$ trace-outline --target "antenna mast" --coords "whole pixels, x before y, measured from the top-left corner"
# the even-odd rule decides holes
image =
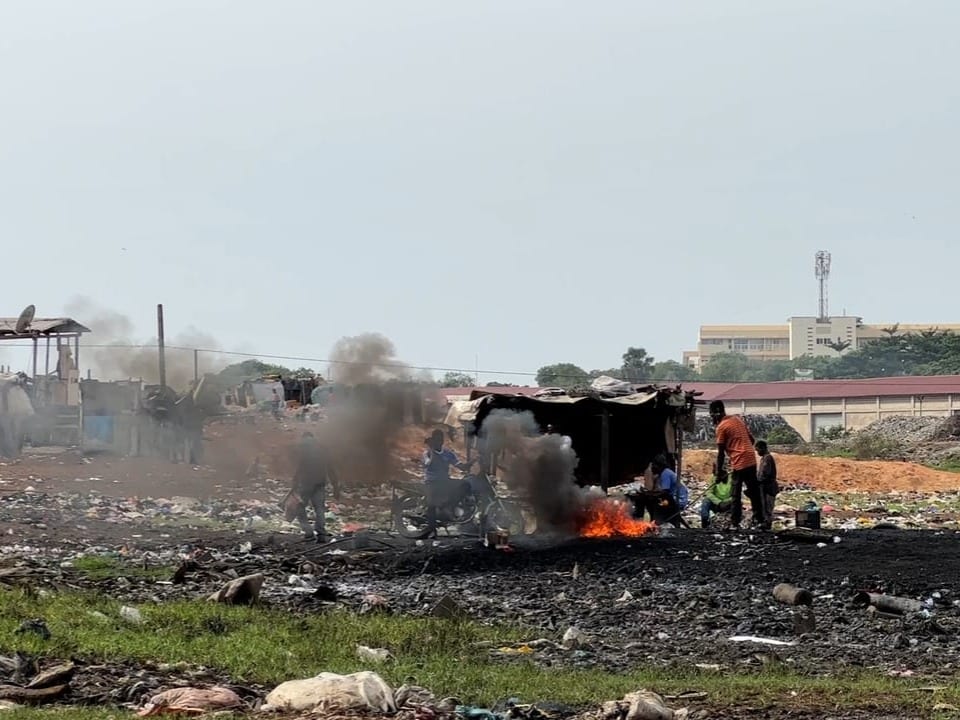
[[[827,251],[820,250],[815,254],[815,276],[819,283],[819,311],[818,318],[820,321],[829,319],[828,295],[828,281],[830,273],[831,261],[831,254]]]

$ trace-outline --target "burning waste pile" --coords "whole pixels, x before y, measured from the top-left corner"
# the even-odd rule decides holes
[[[490,467],[503,467],[505,482],[509,489],[530,507],[536,520],[536,533],[564,537],[605,538],[650,536],[658,534],[657,524],[633,518],[633,504],[624,497],[611,497],[596,487],[584,488],[578,485],[574,474],[578,460],[567,439],[557,434],[542,434],[532,413],[495,409],[485,421],[481,433],[481,443],[491,457]]]

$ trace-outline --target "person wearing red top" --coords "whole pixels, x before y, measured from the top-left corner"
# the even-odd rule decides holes
[[[723,402],[718,400],[710,403],[709,410],[712,421],[716,428],[716,440],[718,448],[717,467],[717,478],[722,477],[725,473],[725,458],[729,455],[732,480],[732,497],[731,522],[734,528],[739,528],[743,516],[742,494],[745,492],[751,503],[753,524],[765,528],[767,524],[765,504],[758,478],[757,463],[753,437],[743,419],[738,416],[727,416]]]

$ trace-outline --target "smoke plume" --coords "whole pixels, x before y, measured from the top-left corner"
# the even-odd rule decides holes
[[[330,353],[330,375],[334,382],[349,385],[379,383],[390,380],[412,380],[412,371],[406,363],[401,362],[396,358],[395,347],[389,339],[379,333],[366,333],[357,336],[345,337],[337,341]]]
[[[81,340],[81,363],[90,368],[94,377],[104,380],[141,379],[148,384],[159,383],[159,357],[156,337],[145,340],[137,338],[133,322],[127,317],[114,311],[100,307],[87,298],[77,298],[65,308],[68,315],[90,328],[92,332]],[[165,352],[166,384],[177,390],[185,390],[194,378],[194,354],[191,349],[176,349],[183,348],[219,349],[219,345],[213,337],[194,328],[189,328],[176,334],[166,333],[165,343],[168,347]],[[199,374],[219,371],[225,364],[221,356],[202,352],[199,356]]]
[[[503,453],[502,464],[509,468],[505,476],[510,487],[532,507],[536,516],[538,529],[562,532],[573,532],[577,521],[590,498],[588,492],[577,485],[574,474],[578,460],[572,449],[564,447],[562,437],[558,435],[542,435],[532,413],[496,409],[482,422],[481,439],[490,451]]]
[[[406,381],[413,381],[414,376],[409,366],[397,359],[394,344],[382,334],[368,333],[339,339],[330,352],[330,378],[336,385],[334,400],[328,409],[326,421],[315,434],[329,450],[347,485],[358,487],[378,486],[389,481],[395,472],[393,452],[394,443],[407,418],[407,411],[419,397],[418,389]]]

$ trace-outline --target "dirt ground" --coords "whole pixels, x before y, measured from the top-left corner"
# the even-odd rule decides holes
[[[258,491],[251,479],[251,466],[259,461],[261,476],[287,481],[293,471],[294,447],[303,431],[312,429],[312,423],[278,423],[266,416],[211,423],[205,431],[205,455],[203,464],[197,467],[149,458],[122,458],[99,453],[84,457],[78,452],[49,449],[30,451],[17,462],[0,462],[0,493],[20,491],[29,486],[50,493],[92,490],[118,497],[172,496],[254,498]],[[932,493],[960,490],[960,474],[936,470],[910,462],[866,461],[798,455],[777,454],[777,462],[782,484],[835,492],[911,492]],[[413,471],[430,428],[409,426],[402,429],[393,449],[401,465]],[[709,478],[715,454],[708,450],[687,450],[684,455],[685,470],[703,479]],[[462,454],[462,444],[458,439],[449,445]]]
[[[861,461],[847,459],[784,454],[776,454],[779,479],[783,486],[802,486],[824,491],[841,492],[853,491],[874,493],[895,492],[914,492],[933,493],[941,491],[955,491],[960,488],[960,474],[936,470],[910,462],[876,461]],[[717,453],[706,450],[689,450],[684,453],[684,461],[687,470],[702,477],[709,477]]]

